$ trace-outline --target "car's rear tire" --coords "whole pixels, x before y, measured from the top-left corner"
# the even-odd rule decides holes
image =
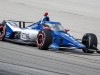
[[[52,42],[52,36],[50,31],[48,30],[43,30],[39,32],[37,36],[36,43],[39,49],[44,50],[48,50],[48,48]]]
[[[83,52],[86,53],[94,53],[94,51],[89,49],[95,49],[96,46],[97,48],[97,43],[98,43],[96,35],[92,33],[87,33],[83,36],[82,41],[82,45],[83,43],[86,47],[86,49],[83,49]]]
[[[5,33],[5,25],[3,21],[0,25],[0,41],[4,41]]]

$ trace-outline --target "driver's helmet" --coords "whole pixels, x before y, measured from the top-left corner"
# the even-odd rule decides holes
[[[49,25],[45,24],[42,24],[42,28],[45,29],[50,30],[50,29]]]

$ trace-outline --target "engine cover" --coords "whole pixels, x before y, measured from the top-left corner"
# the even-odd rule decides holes
[[[36,41],[37,35],[39,32],[38,30],[33,30],[29,29],[31,30],[27,29],[23,29],[21,32],[20,37],[21,40],[28,41]]]

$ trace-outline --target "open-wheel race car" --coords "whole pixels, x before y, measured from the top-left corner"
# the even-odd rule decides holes
[[[39,22],[41,21],[32,24],[23,28],[22,28],[17,24],[16,23],[15,21],[3,21],[0,25],[0,40],[11,41],[18,43],[32,44],[37,46],[40,49],[46,50],[49,49],[59,49],[61,47],[70,47],[78,49],[82,49],[84,51],[82,52],[89,53],[93,53],[94,51],[98,51],[97,46],[98,43],[96,35],[92,33],[86,33],[81,40],[81,42],[80,42],[67,32],[69,31],[67,30],[65,30],[61,24],[60,22],[46,21],[42,23]],[[21,24],[21,21],[17,21],[19,22],[20,25]],[[26,22],[22,22],[25,25]]]

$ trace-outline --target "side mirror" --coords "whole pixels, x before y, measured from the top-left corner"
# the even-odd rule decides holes
[[[68,32],[69,30],[70,29],[65,29],[65,32]]]

